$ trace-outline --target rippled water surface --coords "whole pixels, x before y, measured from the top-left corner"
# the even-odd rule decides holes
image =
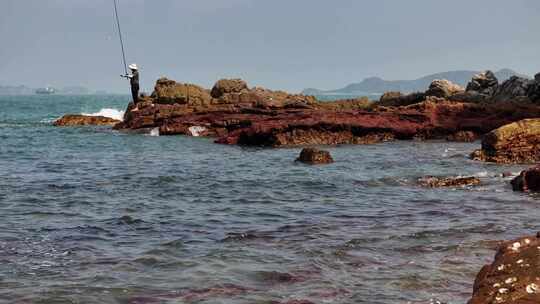
[[[498,166],[469,161],[466,156],[480,144],[462,144],[439,142],[397,142],[367,146],[344,146],[328,148],[336,160],[336,164],[312,167],[294,163],[300,149],[262,149],[217,145],[209,139],[200,138],[129,135],[98,127],[58,128],[51,126],[51,120],[65,113],[95,113],[107,108],[122,110],[129,98],[122,96],[33,96],[0,98],[0,303],[282,303],[293,300],[308,300],[317,303],[465,303],[470,294],[474,277],[482,265],[492,259],[496,241],[540,231],[538,198],[512,192],[507,180],[497,176],[504,171],[519,172],[521,166]],[[475,188],[453,189],[426,189],[416,186],[416,178],[426,175],[471,175],[482,177],[483,185]]]

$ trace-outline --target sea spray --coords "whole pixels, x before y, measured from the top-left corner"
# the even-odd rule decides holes
[[[101,116],[110,118],[122,121],[124,116],[124,111],[119,110],[111,108],[104,108],[99,111],[95,113],[81,113],[82,115],[91,116]]]

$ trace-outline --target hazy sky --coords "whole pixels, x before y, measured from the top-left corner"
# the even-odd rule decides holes
[[[160,75],[209,87],[218,79],[225,77],[242,77],[251,85],[295,91],[308,87],[327,89],[340,87],[370,76],[378,76],[388,79],[410,79],[436,72],[463,69],[496,69],[507,67],[532,76],[540,70],[540,1],[536,0],[323,0],[118,0],[128,59],[141,65],[141,86],[149,90]],[[0,0],[0,84],[23,84],[35,87],[50,85],[56,86],[81,85],[94,89],[128,92],[127,84],[119,76],[123,71],[120,49],[113,17],[113,0]]]

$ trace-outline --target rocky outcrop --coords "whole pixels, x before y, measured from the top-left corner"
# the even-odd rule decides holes
[[[460,86],[449,81],[445,79],[440,80],[435,80],[430,84],[429,88],[425,93],[426,96],[433,96],[443,98],[447,98],[458,93],[465,92],[465,89]]]
[[[482,161],[500,163],[532,163],[540,161],[540,119],[526,119],[503,126],[485,135],[482,141],[482,149],[475,151],[472,155],[473,159]]]
[[[114,126],[121,121],[110,118],[101,116],[90,116],[75,114],[68,114],[55,121],[52,125],[59,126],[91,126],[89,125],[98,126]]]
[[[165,78],[161,78],[156,83],[152,97],[154,99],[154,103],[161,104],[178,104],[201,105],[209,105],[212,98],[208,90],[192,84],[185,84],[176,82],[176,81]]]
[[[240,79],[221,79],[215,84],[211,91],[211,96],[214,98],[219,98],[226,94],[237,93],[248,90],[248,87],[246,82]]]
[[[533,192],[540,192],[540,165],[532,168],[522,171],[520,175],[513,179],[511,183],[514,191]]]
[[[540,239],[536,236],[529,236],[512,241],[503,243],[499,248],[495,257],[494,262],[483,267],[476,278],[473,289],[473,297],[467,304],[490,304],[497,303],[518,304],[540,303]]]
[[[474,186],[482,184],[481,183],[480,179],[476,177],[440,177],[429,176],[418,179],[418,184],[421,186],[430,188],[453,187],[459,187]]]
[[[497,88],[498,84],[498,80],[493,72],[488,70],[482,73],[475,75],[469,83],[466,88],[466,92],[473,92],[485,95],[490,96],[494,93]]]
[[[443,139],[448,137],[457,140],[472,140],[472,134],[481,135],[504,125],[525,118],[540,117],[540,108],[531,104],[502,102],[481,104],[453,102],[446,99],[419,93],[403,96],[398,93],[392,96],[388,94],[377,103],[373,103],[366,99],[343,100],[331,102],[320,102],[311,96],[299,95],[259,88],[247,88],[241,80],[222,80],[214,86],[214,97],[204,88],[179,83],[166,79],[160,79],[152,96],[142,99],[136,109],[132,104],[128,108],[123,122],[117,125],[116,129],[136,129],[159,128],[160,135],[216,136],[217,143],[277,147],[311,145],[370,144],[398,139]],[[406,106],[395,106],[411,103]]]
[[[301,151],[300,156],[295,161],[313,165],[325,164],[329,164],[334,162],[333,158],[332,157],[328,151],[320,150],[313,148],[306,148]]]
[[[511,78],[505,81],[500,85],[496,87],[492,95],[491,100],[496,102],[497,101],[504,101],[519,98],[523,99],[525,101],[529,101],[528,96],[529,87],[535,82],[525,78],[516,76],[512,76]]]

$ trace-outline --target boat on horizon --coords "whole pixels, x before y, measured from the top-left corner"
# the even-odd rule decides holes
[[[47,87],[45,88],[39,88],[35,90],[35,93],[37,94],[41,94],[48,95],[53,94],[57,91],[53,88],[51,87]]]

